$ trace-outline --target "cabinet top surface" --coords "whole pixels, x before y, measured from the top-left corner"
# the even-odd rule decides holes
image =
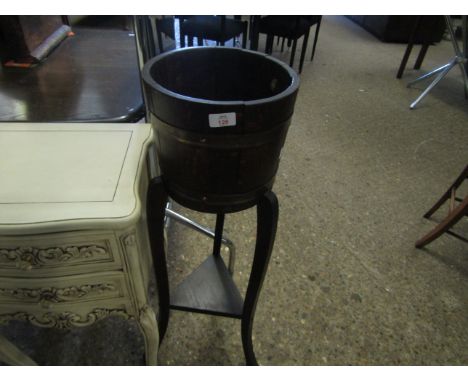
[[[39,230],[69,229],[83,229],[100,221],[130,219],[139,214],[138,181],[146,155],[147,146],[152,140],[152,132],[150,124],[98,124],[84,123],[62,124],[36,123],[0,123],[0,234]]]

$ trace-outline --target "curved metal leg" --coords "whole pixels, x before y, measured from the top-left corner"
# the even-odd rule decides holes
[[[168,197],[163,185],[162,179],[159,177],[151,179],[148,189],[147,200],[147,215],[149,236],[157,286],[159,303],[158,321],[159,331],[159,342],[161,343],[164,337],[167,328],[169,317],[169,302],[170,304],[168,277],[164,241],[165,210]]]
[[[253,348],[252,339],[252,328],[257,302],[266,273],[274,242],[276,232],[278,217],[278,201],[276,195],[269,190],[261,199],[257,205],[257,232],[255,252],[248,286],[245,298],[241,326],[242,342],[247,365],[258,365]]]

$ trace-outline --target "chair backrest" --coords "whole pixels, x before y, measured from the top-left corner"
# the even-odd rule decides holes
[[[283,15],[274,15],[272,16],[266,16],[260,19],[260,32],[268,35],[272,35],[284,37],[290,37],[301,25],[301,21],[303,25],[302,16]]]
[[[140,68],[140,80],[144,104],[147,105],[147,101],[141,76],[141,71],[147,61],[156,56],[156,53],[154,37],[154,30],[149,16],[134,16],[134,27],[136,46],[136,50],[139,68]],[[145,108],[145,120],[147,123],[150,119],[149,109]]]
[[[156,49],[154,36],[155,36],[153,23],[150,16],[134,16],[134,26],[136,41],[137,51],[140,69],[142,68],[147,61],[156,55]]]
[[[224,15],[210,15],[206,16],[195,16],[187,18],[181,23],[181,44],[183,47],[185,43],[184,40],[185,36],[189,36],[189,45],[191,45],[190,39],[194,37],[198,38],[199,42],[203,39],[216,41],[222,45],[227,41],[243,34],[246,34],[247,26],[247,22],[242,21],[237,18],[231,19]],[[243,46],[245,45],[243,41]]]

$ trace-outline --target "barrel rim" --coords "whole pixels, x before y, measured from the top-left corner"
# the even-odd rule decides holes
[[[249,106],[265,104],[277,101],[286,98],[298,90],[299,86],[299,76],[291,67],[279,60],[267,54],[251,50],[238,48],[217,46],[218,47],[188,47],[174,50],[158,55],[147,61],[142,70],[142,77],[145,83],[161,93],[176,99],[195,103],[211,105],[236,106]],[[221,101],[192,97],[177,93],[161,85],[152,78],[150,71],[154,64],[167,56],[175,54],[180,54],[184,51],[191,50],[197,50],[199,49],[216,49],[235,50],[260,56],[275,63],[280,65],[290,76],[292,80],[290,85],[283,91],[271,97],[257,99],[246,101],[239,100],[231,101]]]

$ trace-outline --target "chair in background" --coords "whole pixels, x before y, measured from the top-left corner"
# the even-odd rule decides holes
[[[441,29],[440,25],[445,23],[445,22],[442,16],[422,16],[418,15],[414,17],[414,23],[408,38],[408,43],[397,73],[397,78],[401,79],[411,53],[412,49],[415,44],[421,44],[421,48],[414,65],[413,69],[420,69],[428,49],[431,44],[437,39],[436,32]]]
[[[162,18],[155,18],[156,33],[159,49],[159,53],[164,53],[164,48],[162,36],[163,34],[173,40],[175,40],[175,16],[162,16]]]
[[[465,98],[468,99],[468,67],[467,63],[468,59],[468,17],[464,15],[461,19],[462,40],[461,42],[462,48],[459,46],[455,31],[454,25],[451,16],[446,15],[444,17],[453,47],[455,55],[448,63],[423,75],[407,84],[407,88],[415,84],[433,77],[436,77],[419,96],[417,99],[410,104],[410,109],[414,109],[419,103],[448,73],[453,67],[457,66],[461,69]]]
[[[259,21],[258,33],[259,32],[267,35],[265,51],[268,55],[272,53],[274,37],[283,38],[282,51],[284,47],[284,41],[288,40],[288,46],[292,44],[290,60],[290,66],[293,67],[297,44],[297,40],[303,36],[303,40],[299,66],[299,73],[301,73],[306,52],[310,29],[314,25],[316,25],[316,29],[311,58],[312,61],[314,56],[320,28],[322,16],[264,16]]]
[[[430,218],[446,201],[450,199],[449,212],[447,216],[432,230],[426,235],[416,242],[415,246],[420,249],[436,239],[444,233],[450,234],[468,243],[468,239],[450,230],[451,227],[455,224],[463,217],[468,215],[468,194],[462,199],[456,196],[456,191],[467,178],[468,180],[468,164],[459,176],[446,192],[442,196],[438,201],[424,216],[426,218]]]
[[[191,17],[187,17],[180,22],[180,31],[181,47],[185,47],[185,37],[188,37],[188,46],[193,46],[193,39],[196,38],[199,46],[203,45],[203,40],[209,40],[216,41],[217,45],[224,46],[226,42],[232,39],[233,41],[233,46],[235,46],[236,38],[242,35],[242,48],[246,49],[248,22],[246,21],[241,21],[237,15],[234,19],[227,18],[226,16],[193,16]]]

